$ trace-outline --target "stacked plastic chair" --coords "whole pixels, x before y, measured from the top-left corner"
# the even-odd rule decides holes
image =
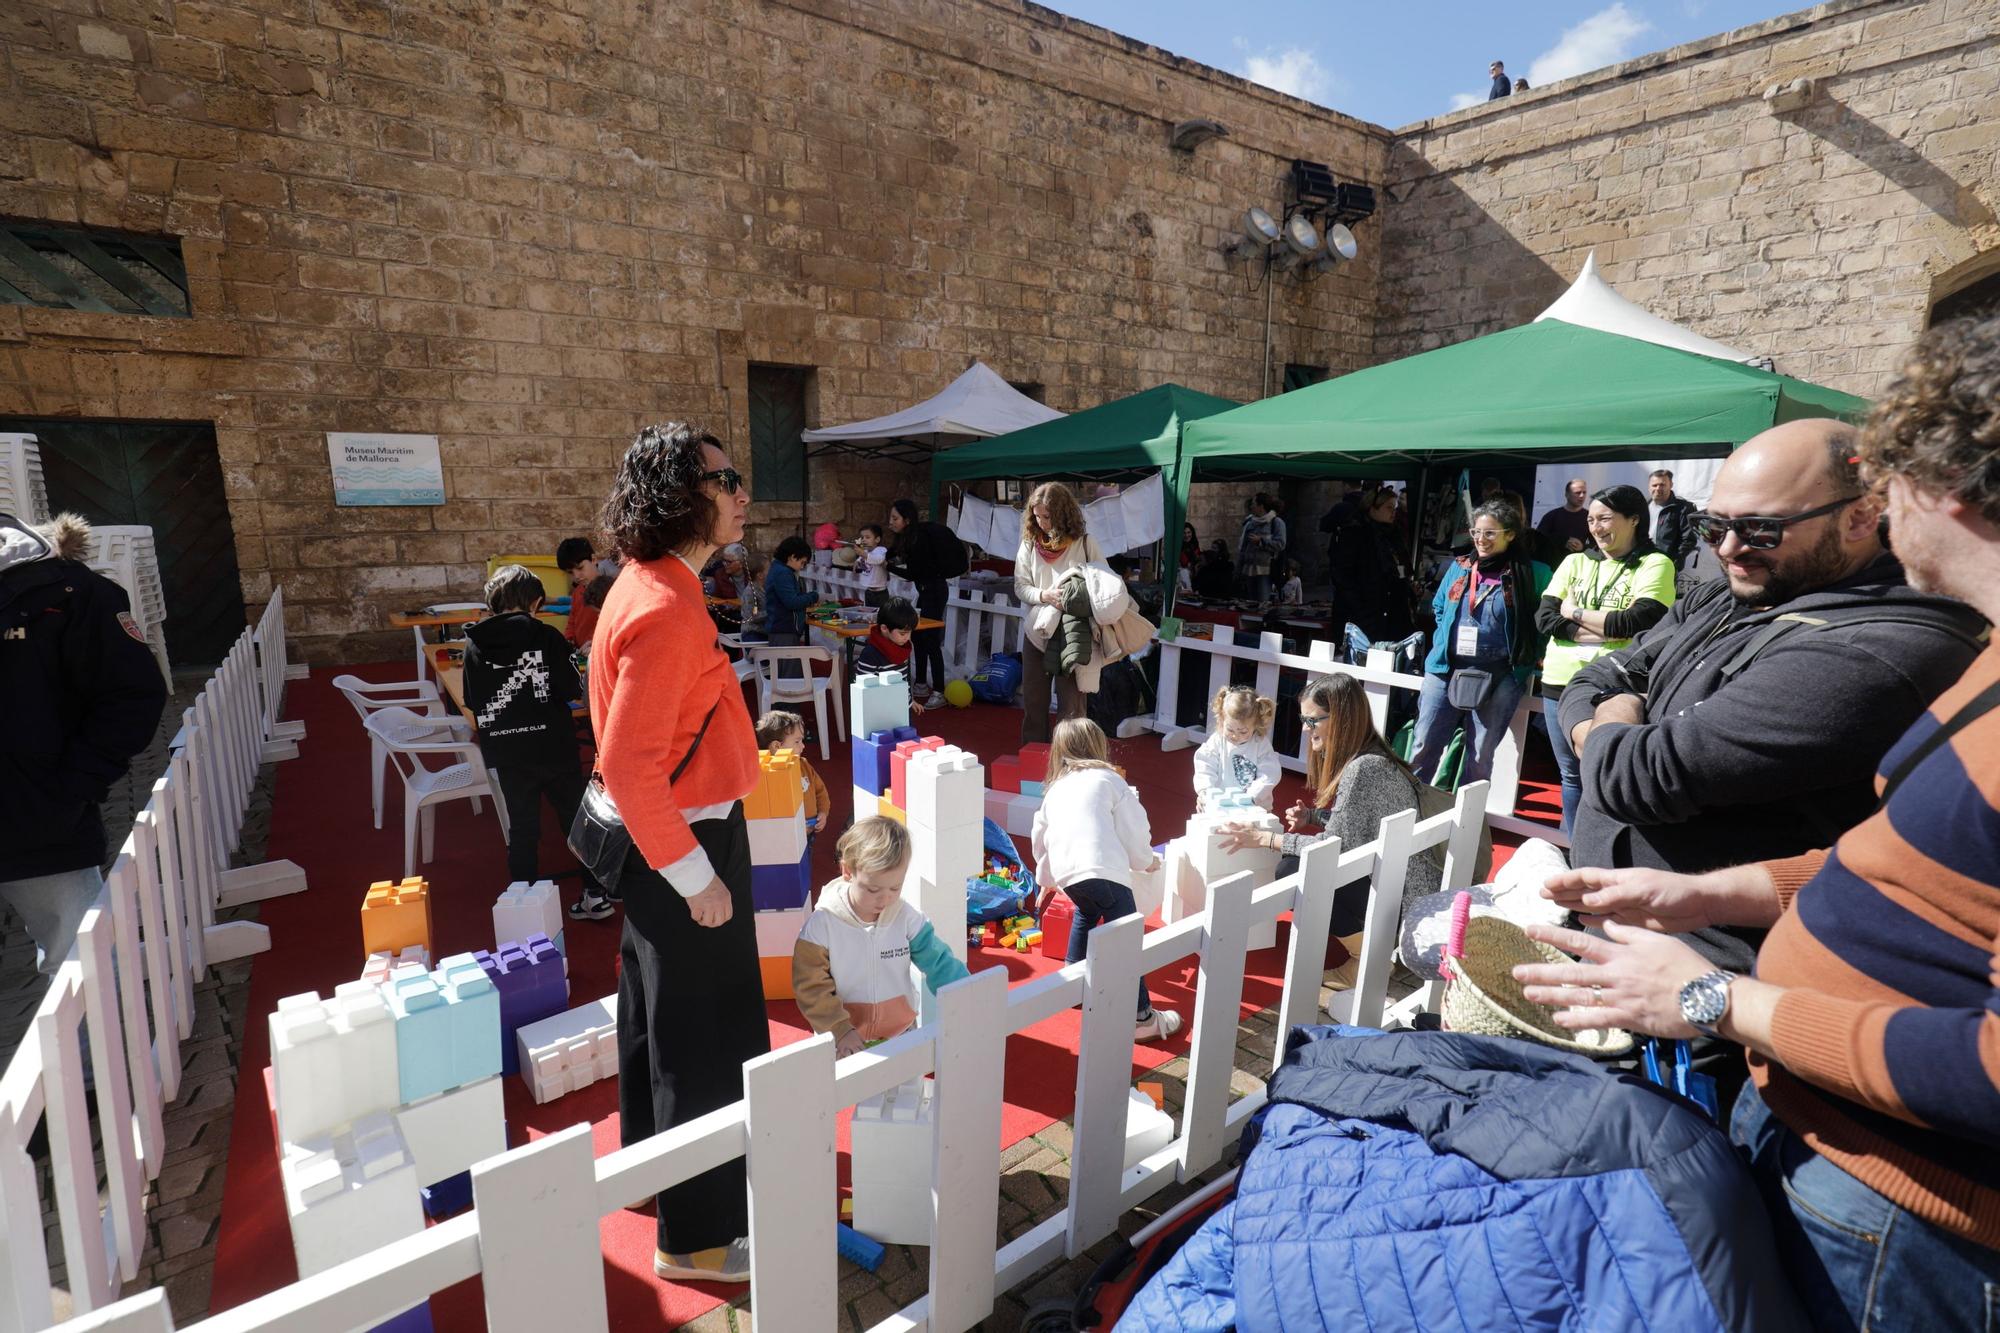
[[[42,523],[50,517],[48,501],[36,437],[30,434],[0,434],[0,510],[30,523]]]
[[[167,609],[152,528],[138,525],[93,525],[85,560],[90,568],[112,579],[125,589],[131,603],[132,613],[170,689],[172,678],[164,637]]]

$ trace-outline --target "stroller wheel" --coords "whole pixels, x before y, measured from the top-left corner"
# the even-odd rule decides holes
[[[1053,1298],[1039,1302],[1028,1309],[1020,1325],[1020,1333],[1076,1333],[1079,1327],[1076,1321],[1074,1300]]]

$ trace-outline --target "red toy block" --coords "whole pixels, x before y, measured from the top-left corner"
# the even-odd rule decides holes
[[[899,742],[891,757],[891,803],[900,810],[907,811],[908,807],[905,781],[906,763],[909,754],[942,747],[945,743],[940,737],[926,736],[917,741]]]
[[[1049,744],[1041,742],[1024,744],[1018,755],[1019,775],[1022,779],[1039,782],[1045,781],[1049,758]]]
[[[1020,769],[1018,756],[1007,756],[995,760],[987,769],[988,791],[1020,794]]]
[[[1065,957],[1069,941],[1074,913],[1073,905],[1066,894],[1059,891],[1051,897],[1038,924],[1043,933],[1040,948],[1043,956],[1060,961]]]

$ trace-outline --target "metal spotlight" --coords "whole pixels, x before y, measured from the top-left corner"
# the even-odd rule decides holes
[[[1245,211],[1241,220],[1243,233],[1227,242],[1224,248],[1227,253],[1237,257],[1249,257],[1262,254],[1278,243],[1283,236],[1283,230],[1270,213],[1260,207],[1252,206]]]
[[[1317,274],[1330,271],[1343,261],[1352,261],[1358,253],[1358,244],[1352,232],[1343,224],[1335,223],[1329,225],[1326,232],[1324,249],[1312,260],[1312,268]]]
[[[1309,260],[1320,248],[1320,236],[1310,219],[1303,214],[1294,214],[1284,225],[1284,250],[1275,259],[1275,266],[1283,270],[1290,270]]]

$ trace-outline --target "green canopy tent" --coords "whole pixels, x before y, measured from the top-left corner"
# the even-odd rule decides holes
[[[1107,477],[1156,471],[1162,472],[1166,533],[1173,548],[1185,508],[1186,486],[1177,480],[1183,433],[1188,423],[1239,408],[1237,402],[1168,383],[1054,420],[936,453],[932,462],[931,513],[939,512],[940,491],[945,483],[1000,477]]]
[[[1192,480],[1270,474],[1422,481],[1426,468],[1471,466],[1484,459],[1550,462],[1718,456],[1773,425],[1801,418],[1856,417],[1868,406],[1863,399],[1758,368],[1544,317],[1537,322],[1342,376],[1194,422],[1184,431],[1181,464],[1175,476],[1182,508]]]

